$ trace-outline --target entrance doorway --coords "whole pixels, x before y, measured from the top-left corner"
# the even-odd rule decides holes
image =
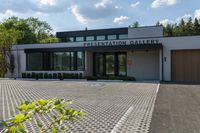
[[[94,76],[126,76],[126,62],[127,58],[126,57],[126,53],[118,52],[114,52],[116,53],[94,53]]]

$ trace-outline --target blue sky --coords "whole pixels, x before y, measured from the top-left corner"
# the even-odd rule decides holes
[[[138,20],[141,26],[146,26],[155,25],[156,22],[159,21],[164,24],[171,23],[179,22],[181,18],[187,19],[190,17],[195,17],[200,18],[200,0],[0,0],[0,21],[11,16],[17,16],[21,18],[33,17],[37,17],[43,20],[48,22],[53,28],[55,32],[60,31],[81,30],[86,27],[89,29],[107,28],[116,27],[125,27]]]

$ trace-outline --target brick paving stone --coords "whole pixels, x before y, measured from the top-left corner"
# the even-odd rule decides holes
[[[125,82],[97,82],[75,81],[34,81],[12,80],[0,80],[0,119],[7,119],[12,117],[12,113],[17,113],[15,107],[21,102],[25,100],[36,100],[41,98],[48,99],[57,97],[58,98],[64,98],[68,100],[73,100],[73,104],[72,107],[76,109],[81,109],[85,111],[87,115],[82,121],[77,121],[73,124],[69,123],[69,130],[66,132],[73,133],[148,133],[153,110],[157,92],[158,83],[147,83]],[[33,133],[38,131],[36,127],[36,119],[40,121],[45,124],[48,124],[50,121],[50,115],[44,117],[37,116],[32,122],[27,122],[26,127],[29,131]]]

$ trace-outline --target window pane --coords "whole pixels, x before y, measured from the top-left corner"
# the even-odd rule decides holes
[[[70,42],[74,42],[74,37],[70,37],[69,40]]]
[[[76,37],[76,40],[77,42],[84,41],[84,37]]]
[[[94,36],[88,36],[87,38],[86,36],[86,41],[94,41]]]
[[[55,53],[54,54],[54,70],[62,70],[62,57],[63,53],[61,52],[57,52]]]
[[[108,40],[113,40],[117,39],[117,36],[115,35],[108,35]]]
[[[63,54],[62,61],[62,69],[63,67],[62,71],[63,70],[69,71],[70,69],[70,52],[66,52]]]
[[[127,39],[128,37],[128,35],[126,34],[121,34],[120,36],[119,34],[119,39]]]
[[[105,40],[105,36],[97,36],[97,40]]]
[[[120,54],[118,55],[118,59],[119,67],[118,65],[119,69],[118,68],[119,71],[119,75],[121,76],[125,76],[126,74],[126,55],[124,54]]]
[[[71,60],[70,58],[71,64],[71,70],[72,70],[76,69],[74,67],[74,61],[75,53],[74,52],[70,52],[71,56]]]
[[[42,53],[28,53],[27,56],[27,70],[42,70]]]
[[[84,65],[84,56],[83,52],[77,52],[77,70],[81,71],[82,69],[83,71]]]

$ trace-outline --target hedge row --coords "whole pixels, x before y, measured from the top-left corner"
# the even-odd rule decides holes
[[[82,73],[56,73],[50,74],[52,73],[48,74],[50,73],[37,73],[31,72],[33,73],[22,73],[22,78],[27,78],[42,79],[61,79],[59,80],[68,79],[82,79],[83,77]]]
[[[87,77],[87,80],[99,80],[97,79],[102,80],[117,80],[130,81],[135,81],[137,80],[133,77],[117,76],[91,76]]]

